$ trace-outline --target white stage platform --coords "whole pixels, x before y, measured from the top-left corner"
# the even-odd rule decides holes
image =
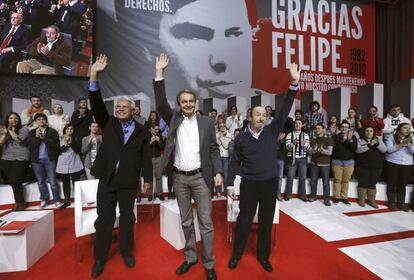
[[[40,195],[37,183],[24,184],[25,196],[26,202],[40,202]],[[7,185],[0,185],[0,205],[14,204],[14,199],[12,190],[11,186]],[[377,190],[376,201],[387,201],[386,188],[385,182],[379,182],[377,185]],[[349,198],[357,198],[357,181],[353,179],[350,183],[348,194]],[[407,188],[405,202],[410,203],[411,194],[413,191],[413,185],[407,185]],[[163,193],[168,192],[167,181],[167,177],[163,175]],[[323,188],[322,187],[322,181],[323,180],[319,179],[318,184],[318,189],[317,194],[321,196]],[[292,190],[293,194],[297,194],[298,180],[294,179],[293,188]],[[310,181],[308,178],[306,181],[306,191],[309,195],[310,191]],[[286,178],[284,177],[281,190],[283,194],[285,188]],[[333,194],[333,180],[330,181],[331,191],[331,197]],[[50,196],[52,199],[52,194],[49,187]],[[61,196],[63,196],[63,191],[61,188]],[[72,198],[73,196],[73,189],[72,191]]]

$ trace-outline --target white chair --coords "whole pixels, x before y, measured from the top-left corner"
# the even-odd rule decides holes
[[[234,200],[229,196],[227,196],[227,241],[232,243],[233,237],[233,223],[237,222],[237,218],[240,211],[239,204],[240,200]],[[237,175],[234,182],[234,191],[236,195],[240,195],[240,189],[241,177]],[[273,224],[279,224],[279,203],[280,202],[276,201],[275,214],[274,212]],[[272,242],[273,247],[276,243],[276,228],[277,227],[273,226]],[[253,223],[258,223],[258,206],[255,215],[253,219]],[[276,193],[275,195],[275,201],[276,199]]]
[[[76,238],[82,237],[82,236],[94,234],[95,230],[94,223],[98,216],[96,206],[97,192],[99,180],[86,180],[75,182],[74,187],[75,195],[74,193],[75,209],[74,213],[75,217],[75,234]],[[119,215],[120,217],[119,205],[117,205],[116,210],[116,219],[114,224],[114,228],[119,227]],[[135,203],[134,209],[134,213],[136,218],[135,223],[137,223],[137,207]]]

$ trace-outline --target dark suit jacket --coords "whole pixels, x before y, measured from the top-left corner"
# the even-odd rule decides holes
[[[93,118],[92,111],[88,110],[85,112],[84,117],[80,118],[79,119],[80,112],[79,110],[75,110],[72,115],[71,118],[70,122],[74,127],[75,131],[75,135],[76,135],[83,138],[84,137],[90,134],[89,127],[92,122],[93,122]]]
[[[207,116],[197,115],[197,121],[199,134],[200,148],[200,157],[202,174],[206,184],[213,188],[214,185],[213,176],[218,173],[223,173],[223,169],[220,156],[219,147],[217,143],[215,129],[213,120]],[[174,161],[172,152],[174,151],[175,145],[175,141],[177,134],[177,129],[184,119],[182,113],[171,109],[166,98],[164,79],[160,81],[154,81],[154,86],[156,105],[157,110],[169,126],[169,132],[162,159],[162,166],[165,171],[170,161]]]
[[[96,158],[91,170],[91,174],[100,180],[99,186],[107,187],[114,172],[118,161],[120,162],[118,167],[117,178],[118,188],[127,189],[136,189],[139,185],[141,170],[145,182],[152,182],[153,173],[152,166],[152,160],[150,146],[150,134],[143,126],[135,121],[135,129],[126,144],[124,144],[123,133],[121,123],[113,116],[109,115],[102,99],[100,91],[89,91],[89,97],[93,115],[99,125],[103,130],[102,142]]]
[[[31,130],[26,140],[30,151],[31,162],[38,162],[39,158],[39,151],[40,143],[43,142],[46,144],[48,155],[49,161],[56,161],[59,155],[60,151],[60,140],[58,132],[54,128],[47,127],[45,131],[45,138],[41,139],[36,137],[36,129]]]
[[[71,7],[70,5],[66,6],[61,6],[60,9],[55,11],[56,15],[57,15],[56,19],[56,23],[60,29],[61,32],[72,34],[72,38],[76,37],[80,31],[82,15],[87,11],[87,6],[79,1]],[[67,10],[63,23],[61,20],[65,12]]]
[[[15,32],[7,47],[13,47],[15,55],[16,54],[20,52],[20,51],[25,49],[30,42],[30,29],[24,25],[20,25],[18,29]],[[10,31],[12,27],[11,25],[7,25],[0,36],[0,44],[4,41]]]
[[[25,21],[29,24],[42,26],[46,26],[43,24],[47,22],[48,16],[48,9],[49,11],[51,5],[49,0],[37,0],[29,4],[27,4],[23,3],[25,9],[26,9],[27,13],[24,18],[26,19]]]

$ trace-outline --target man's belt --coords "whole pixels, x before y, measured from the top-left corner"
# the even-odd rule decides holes
[[[192,176],[197,174],[201,172],[203,170],[200,168],[194,170],[188,171],[186,171],[178,170],[174,165],[173,170],[173,171],[179,174],[185,175],[188,176]]]

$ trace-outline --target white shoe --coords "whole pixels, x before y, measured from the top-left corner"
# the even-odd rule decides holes
[[[56,208],[60,208],[63,204],[60,202],[56,202],[55,204]]]
[[[40,208],[42,208],[42,209],[46,207],[48,203],[45,201],[41,201]]]

